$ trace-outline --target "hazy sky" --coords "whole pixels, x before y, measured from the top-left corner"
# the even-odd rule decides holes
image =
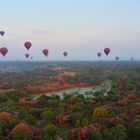
[[[97,60],[97,52],[102,50],[106,47],[111,47],[111,53],[109,57],[107,57],[103,54],[101,59],[108,59],[106,60],[114,59],[114,57],[118,56],[122,59],[128,59],[132,56],[134,56],[136,60],[140,60],[140,0],[0,0],[0,30],[4,30],[6,33],[4,37],[0,38],[0,47],[7,47],[9,51],[5,59],[8,60],[18,59],[22,60],[25,59],[24,54],[28,51],[23,47],[24,42],[28,40],[32,42],[33,45],[29,52],[36,60],[46,60],[42,54],[42,48],[48,48],[50,52],[48,60],[64,60],[62,53],[66,49],[69,53],[67,60]],[[0,59],[3,59],[1,55]]]

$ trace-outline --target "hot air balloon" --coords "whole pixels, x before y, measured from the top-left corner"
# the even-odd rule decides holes
[[[67,57],[68,53],[66,50],[65,52],[63,52],[64,57]]]
[[[26,52],[25,57],[28,58],[29,56],[28,52],[27,54]]]
[[[119,59],[119,57],[115,57],[116,61],[120,60]]]
[[[102,52],[98,52],[97,54],[99,58],[100,58],[102,54],[100,53]]]
[[[25,46],[28,51],[32,45],[33,44],[29,41],[27,41],[24,43],[24,47]]]
[[[133,59],[135,58],[131,57],[131,61],[135,60]]]
[[[4,31],[0,31],[0,35],[3,36],[4,36],[5,32]]]
[[[0,53],[4,56],[7,54],[8,50],[7,48],[3,47],[1,48],[0,49]]]
[[[104,52],[107,56],[110,52],[110,48],[105,48],[104,51]]]
[[[48,49],[43,49],[42,52],[46,57],[48,57],[49,51]]]

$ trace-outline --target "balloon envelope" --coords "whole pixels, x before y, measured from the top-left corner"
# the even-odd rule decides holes
[[[47,49],[43,49],[42,52],[46,57],[48,56],[49,52],[49,50]]]
[[[68,54],[68,52],[64,51],[66,52],[63,52],[63,54],[66,58]]]
[[[1,48],[0,49],[0,53],[4,56],[7,54],[8,50],[7,48],[3,47]]]
[[[119,59],[119,57],[114,58],[118,61]]]
[[[131,61],[135,60],[133,59],[135,58],[131,57]]]
[[[32,45],[33,44],[29,41],[27,41],[24,43],[24,47],[25,46],[28,51]]]
[[[98,57],[101,57],[102,53],[101,55],[101,52],[99,52],[97,53]]]
[[[110,48],[105,48],[104,51],[104,52],[107,56],[110,52]]]
[[[0,31],[0,35],[2,36],[6,33],[4,31]]]

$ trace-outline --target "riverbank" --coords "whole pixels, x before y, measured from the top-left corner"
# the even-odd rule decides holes
[[[86,97],[93,97],[95,92],[99,91],[103,91],[104,93],[105,94],[111,90],[111,82],[110,80],[106,80],[106,81],[101,84],[102,85],[95,86],[91,86],[87,87],[89,86],[83,87],[75,87],[66,89],[60,90],[53,92],[47,92],[39,94],[32,95],[33,98],[36,99],[43,95],[51,96],[53,95],[57,95],[61,98],[63,98],[63,94],[65,93],[68,94],[78,92],[80,94],[84,95]]]

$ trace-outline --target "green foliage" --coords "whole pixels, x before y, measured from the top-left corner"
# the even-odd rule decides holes
[[[89,122],[88,119],[84,118],[82,121],[82,125],[83,127],[88,125]]]
[[[76,120],[75,126],[76,128],[81,127],[81,124],[79,120]]]
[[[53,137],[48,135],[46,132],[42,134],[41,140],[53,140]]]
[[[127,140],[140,140],[140,124],[134,124],[133,126],[129,126],[127,134],[128,135]]]
[[[7,122],[0,119],[0,128],[2,128],[2,129],[6,127],[7,127]]]
[[[31,109],[30,110],[30,114],[39,119],[40,118],[41,110],[37,108],[33,108]]]
[[[49,136],[54,137],[57,131],[57,127],[56,126],[52,124],[48,124],[44,129],[44,133],[48,134]]]
[[[59,106],[59,101],[54,99],[50,99],[52,100],[48,100],[48,106],[50,107],[54,107],[54,108]]]
[[[25,133],[27,132],[22,132],[20,131],[18,132],[12,136],[12,140],[30,140],[30,138],[29,134]]]
[[[26,94],[26,93],[22,91],[18,90],[13,90],[15,91],[11,91],[6,93],[7,97],[15,102],[17,102],[19,99],[20,98],[27,95]]]
[[[0,106],[2,108],[4,109],[2,110],[9,111],[16,111],[16,105],[15,101],[11,100],[12,99],[7,99],[6,102],[1,103]]]
[[[45,107],[47,104],[49,97],[45,96],[47,95],[43,95],[37,99],[37,103],[39,106],[40,107]]]
[[[45,121],[49,121],[53,120],[53,119],[55,115],[53,111],[49,109],[45,109],[41,114],[42,119],[47,120]]]
[[[34,116],[30,114],[29,114],[23,119],[29,124],[36,124],[37,122],[37,118]]]
[[[103,137],[101,132],[91,131],[90,134],[91,139],[94,140],[103,140]]]
[[[112,128],[111,127],[110,134],[110,135],[113,139],[114,140],[124,140],[128,137],[127,136],[126,130],[127,131],[125,127],[121,124],[117,124],[117,125]]]
[[[71,99],[73,95],[71,94],[69,94],[63,93],[63,98],[65,102]]]
[[[0,140],[3,140],[3,134],[2,127],[0,127]]]
[[[19,114],[18,115],[19,119],[23,119],[27,117],[25,116],[28,116],[29,112],[29,110],[25,109],[21,109],[20,111],[19,109]]]
[[[83,115],[83,114],[79,112],[76,112],[71,114],[71,118],[73,125],[75,125],[77,120],[79,120],[81,122],[82,121],[84,116]]]
[[[111,111],[113,112],[110,112],[108,117],[113,117],[117,115],[115,111]]]
[[[73,107],[72,111],[74,112],[78,112],[80,110],[85,109],[85,105],[84,102],[80,101],[81,102],[76,102],[74,106]]]
[[[20,122],[16,119],[11,119],[8,124],[10,128],[12,128],[18,124]]]

